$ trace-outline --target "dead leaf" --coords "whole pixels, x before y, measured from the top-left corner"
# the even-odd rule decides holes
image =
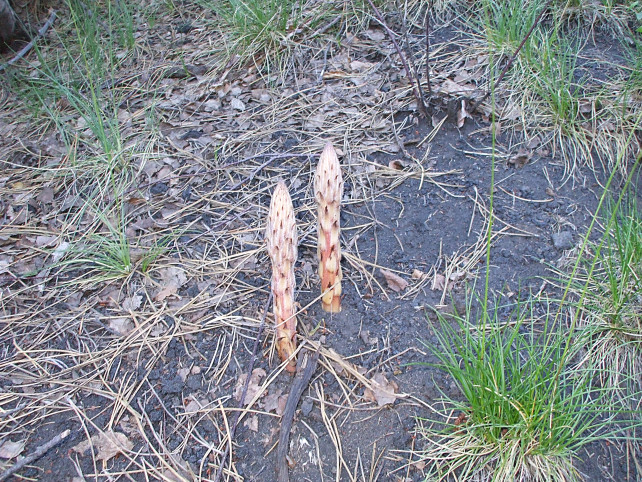
[[[120,453],[132,450],[133,444],[124,433],[109,431],[99,433],[91,437],[91,441],[84,441],[71,448],[77,452],[83,454],[93,446],[96,452],[95,460],[101,460],[106,461],[111,459]]]
[[[231,107],[235,110],[237,110],[241,112],[244,112],[246,108],[245,104],[239,99],[237,98],[232,98],[230,104]]]
[[[19,455],[24,450],[25,442],[26,441],[14,442],[10,440],[6,440],[0,447],[0,458],[6,459],[10,459],[15,457]]]
[[[441,274],[435,273],[432,284],[431,289],[434,290],[443,290],[445,286],[446,280],[445,276]]]
[[[426,274],[417,269],[414,269],[411,275],[411,278],[414,280],[418,280],[422,279],[425,275]]]
[[[519,149],[519,151],[508,160],[508,164],[512,164],[516,167],[520,168],[527,164],[532,157],[532,152],[524,149]]]
[[[511,103],[506,105],[502,111],[501,118],[505,120],[518,120],[522,115],[522,111],[520,106],[516,103]]]
[[[398,385],[393,381],[388,381],[382,373],[378,373],[370,380],[372,388],[366,388],[364,394],[364,398],[369,401],[376,402],[379,407],[390,404],[393,404],[397,398],[396,394],[398,393]]]
[[[258,432],[258,417],[259,416],[255,415],[250,417],[244,422],[244,426],[248,428],[255,433]]]
[[[326,114],[322,113],[321,113],[310,116],[307,120],[306,125],[307,129],[320,129],[322,128],[326,118]]]
[[[141,306],[142,300],[142,296],[138,295],[133,295],[135,296],[128,297],[123,300],[122,304],[122,308],[126,311],[132,311],[136,310]]]
[[[36,198],[39,201],[44,204],[48,204],[54,201],[54,189],[51,187],[45,187]]]
[[[155,297],[155,301],[162,301],[166,299],[168,297],[175,294],[178,290],[177,286],[173,285],[169,285],[159,291]]]
[[[365,62],[357,60],[355,60],[349,63],[350,69],[354,72],[360,72],[368,70],[372,68],[375,64],[369,62]]]
[[[246,395],[244,401],[244,405],[249,405],[261,389],[260,384],[261,379],[266,376],[265,370],[261,368],[255,368],[252,372],[249,382]],[[234,394],[235,399],[240,402],[245,382],[247,378],[247,374],[242,374],[238,379]]]
[[[155,301],[162,301],[171,296],[177,293],[179,288],[188,281],[185,273],[182,269],[175,267],[171,267],[162,271],[161,276],[164,285],[155,297]]]
[[[191,369],[189,367],[185,367],[177,370],[177,374],[181,379],[184,383],[186,381],[188,376],[190,373]]]
[[[457,124],[458,128],[459,128],[463,127],[466,118],[470,117],[466,109],[466,103],[464,99],[462,99],[461,102],[461,107],[457,114]]]
[[[527,148],[532,150],[539,146],[542,142],[542,141],[539,136],[535,135],[532,139],[530,139],[526,145]]]
[[[360,336],[365,345],[373,345],[377,343],[377,337],[370,337],[370,335],[369,330],[363,330],[360,332]]]
[[[162,279],[166,285],[172,284],[180,288],[187,281],[187,277],[183,269],[176,267],[171,267],[163,270],[162,269],[161,276]]]
[[[54,264],[55,263],[57,263],[64,255],[67,251],[71,245],[67,242],[62,242],[58,247],[54,249],[52,256]]]
[[[377,29],[369,29],[363,33],[365,37],[366,37],[375,42],[378,43],[382,42],[386,37],[385,33],[381,30]]]
[[[128,318],[115,318],[110,320],[109,324],[109,328],[115,332],[120,335],[125,336],[132,332],[135,328],[133,322]]]
[[[443,93],[448,94],[464,94],[475,91],[475,86],[468,84],[460,84],[450,79],[446,79],[443,83],[438,90]]]
[[[268,394],[264,399],[263,403],[265,412],[269,412],[274,411],[276,412],[279,406],[279,398],[282,397],[282,389],[276,389],[275,393]]]
[[[35,242],[37,247],[43,247],[53,245],[58,238],[57,236],[46,236],[42,235],[40,236],[36,236]]]
[[[380,268],[380,272],[385,278],[389,288],[397,293],[403,291],[407,287],[409,283],[398,275],[390,271]]]

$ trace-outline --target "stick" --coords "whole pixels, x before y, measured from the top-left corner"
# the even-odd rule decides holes
[[[473,103],[469,111],[471,113],[490,96],[491,92],[495,90],[504,77],[508,70],[512,65],[517,56],[534,30],[534,29],[539,23],[544,13],[548,8],[552,1],[553,0],[548,0],[536,18],[533,24],[516,50],[503,69],[499,77],[495,82],[492,90],[487,91],[485,95],[478,101]]]
[[[417,101],[419,109],[424,116],[428,118],[426,107],[423,98],[422,98],[418,89],[419,83],[419,79],[415,79],[411,71],[400,47],[394,37],[394,32],[389,28],[380,12],[371,0],[367,0],[373,10],[379,22],[383,27],[391,40],[397,52],[401,59],[404,69],[409,80],[411,82],[413,93]]]
[[[0,482],[4,481],[26,465],[36,460],[42,456],[48,451],[62,442],[70,434],[70,430],[67,429],[46,443],[36,448],[36,450],[29,455],[18,461],[11,467],[0,474]]]
[[[56,18],[56,11],[52,9],[50,16],[43,26],[39,30],[34,38],[26,45],[10,60],[7,63],[0,65],[0,72],[4,70],[18,61],[26,55],[33,47],[38,39],[44,36],[47,31],[53,24]]]
[[[265,324],[265,320],[273,297],[272,290],[270,290],[270,294],[266,303],[264,312],[262,316],[258,332],[254,344],[248,374],[245,382],[243,388],[239,403],[239,408],[242,408],[244,403],[255,362],[257,358],[256,354]],[[223,454],[220,465],[214,480],[215,482],[219,482],[222,476],[225,463],[229,455],[231,443],[226,445],[226,448]],[[232,442],[242,411],[243,410],[238,410],[236,414],[235,419],[230,431],[230,442]]]
[[[419,80],[419,75],[410,47],[408,39],[408,32],[406,24],[406,18],[404,13],[402,20],[402,25],[405,51],[408,56],[408,60],[413,72],[413,78],[417,81],[416,83],[423,106],[426,107],[425,96]]]
[[[277,453],[277,478],[278,482],[289,482],[288,465],[286,458],[288,452],[290,433],[296,408],[300,399],[317,367],[319,355],[319,349],[311,355],[308,353],[303,357],[299,357],[300,363],[297,375],[294,380],[287,400],[285,409],[282,416]]]
[[[426,61],[426,78],[427,88],[429,99],[429,103],[432,96],[432,90],[430,81],[431,77],[430,72],[430,40],[429,35],[431,31],[430,18],[430,13],[432,9],[433,0],[430,0],[428,7],[427,5],[425,24],[425,39]]]

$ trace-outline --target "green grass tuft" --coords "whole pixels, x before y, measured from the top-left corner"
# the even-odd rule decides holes
[[[581,363],[596,366],[600,383],[623,394],[625,398],[642,390],[642,379],[640,375],[642,368],[642,215],[634,196],[629,196],[618,208],[615,202],[609,203],[604,216],[607,220],[613,217],[615,221],[604,235],[602,242],[590,242],[588,248],[594,257],[582,261],[572,286],[578,296],[584,295],[580,308],[580,325],[586,332],[587,348]],[[597,260],[593,270],[591,268],[593,258]]]
[[[474,325],[470,302],[466,313],[448,320],[440,316],[439,344],[435,346],[425,345],[439,360],[437,366],[451,376],[462,393],[462,399],[446,397],[442,419],[424,421],[423,433],[427,439],[427,449],[420,455],[428,465],[430,477],[446,478],[455,475],[460,480],[477,480],[512,481],[516,480],[555,481],[582,480],[573,462],[581,447],[607,434],[613,435],[617,432],[612,424],[619,412],[610,397],[610,391],[592,388],[592,366],[573,368],[569,362],[574,353],[565,351],[567,339],[552,322],[554,314],[550,312],[548,303],[516,303],[507,319],[503,319],[496,308],[487,324]]]

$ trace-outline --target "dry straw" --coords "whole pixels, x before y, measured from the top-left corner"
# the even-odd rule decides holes
[[[266,231],[267,247],[272,264],[272,289],[274,300],[274,312],[276,328],[277,348],[281,361],[290,360],[285,369],[293,373],[297,367],[293,356],[296,348],[296,320],[294,308],[294,295],[295,283],[294,266],[297,256],[297,233],[294,212],[291,198],[284,182],[279,181],[274,191],[271,202]]]
[[[331,143],[327,143],[320,157],[315,176],[314,183],[315,195],[318,207],[318,239],[317,250],[319,261],[319,275],[321,279],[322,301],[322,306],[325,311],[333,313],[341,311],[341,285],[342,273],[340,263],[341,259],[340,240],[340,206],[344,185],[340,166],[336,152]]]

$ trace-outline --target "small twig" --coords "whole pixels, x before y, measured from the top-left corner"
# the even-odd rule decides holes
[[[265,324],[265,321],[273,296],[271,289],[269,296],[265,306],[264,312],[261,319],[259,329],[254,344],[248,374],[245,381],[238,406],[242,408],[246,397],[252,372],[256,361],[258,348]],[[221,479],[225,464],[227,459],[230,454],[230,444],[226,444],[226,449],[223,455],[215,478],[215,482],[219,482]],[[230,430],[229,438],[232,443],[234,436],[241,414],[244,410],[238,410],[236,414],[234,422]]]
[[[56,18],[56,11],[52,9],[51,15],[42,27],[38,31],[36,36],[26,45],[11,59],[7,63],[0,65],[0,71],[4,70],[18,61],[24,57],[34,46],[36,41],[40,38],[44,36],[47,31],[53,24]]]
[[[402,25],[405,51],[408,56],[408,60],[413,72],[414,79],[417,80],[416,84],[421,98],[421,102],[425,108],[427,104],[426,102],[424,93],[421,84],[418,71],[411,51],[408,39],[408,34],[405,13],[402,18]]]
[[[0,474],[0,482],[4,481],[26,465],[38,459],[51,449],[61,443],[70,433],[71,430],[67,429],[46,443],[36,448],[36,450],[29,455],[18,461],[11,467]]]
[[[492,90],[487,91],[485,95],[480,100],[473,103],[470,108],[469,112],[472,113],[476,110],[476,108],[484,102],[498,86],[512,65],[517,56],[536,27],[539,23],[544,13],[548,8],[552,1],[553,0],[548,0],[536,18],[533,24],[516,50],[505,66],[500,75],[495,82]]]
[[[297,405],[302,395],[317,367],[319,355],[318,348],[311,356],[308,352],[304,357],[299,357],[300,365],[298,368],[298,372],[293,382],[281,420],[280,432],[277,453],[277,478],[278,482],[289,482],[288,467],[286,458],[288,453],[290,433]]]
[[[427,117],[427,112],[426,107],[418,89],[419,79],[415,79],[412,73],[401,49],[395,38],[393,33],[386,23],[382,15],[374,4],[372,0],[367,0],[373,10],[379,22],[387,33],[400,57],[407,76],[412,86],[413,93],[417,101],[420,112]]]
[[[429,102],[432,95],[430,68],[430,52],[431,48],[430,41],[430,34],[431,30],[430,19],[430,13],[432,10],[433,0],[431,0],[426,9],[425,28],[425,40],[426,62],[426,80]]]

